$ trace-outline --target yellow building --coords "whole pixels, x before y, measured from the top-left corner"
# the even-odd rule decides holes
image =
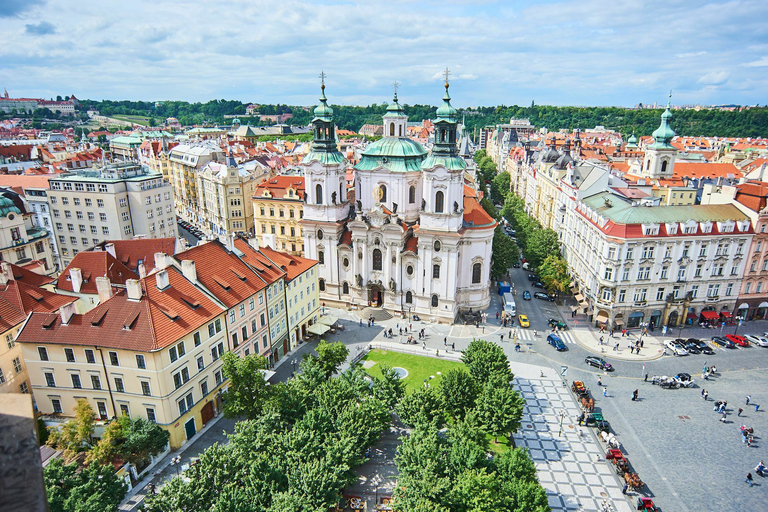
[[[196,174],[199,212],[199,223],[205,234],[217,236],[238,233],[244,233],[253,234],[253,210],[250,204],[250,199],[253,195],[256,181],[254,175],[243,167],[210,161]]]
[[[173,188],[176,214],[189,222],[199,223],[199,199],[197,174],[209,161],[225,162],[224,152],[218,144],[212,141],[203,141],[194,143],[180,144],[171,149],[169,154],[170,168],[170,182]]]
[[[300,256],[304,255],[304,245],[300,221],[303,217],[303,204],[305,197],[304,176],[297,176],[280,175],[264,181],[257,186],[253,195],[253,207],[255,235],[260,241],[260,246],[268,246],[277,250]]]
[[[176,449],[188,440],[220,411],[222,389],[225,385],[221,357],[229,349],[226,329],[225,308],[186,279],[178,268],[171,266],[172,258],[155,255],[155,266],[159,271],[141,280],[128,280],[124,289],[84,314],[76,314],[73,305],[62,307],[59,314],[33,312],[18,333],[17,342],[22,348],[38,410],[44,415],[73,416],[77,399],[86,399],[102,421],[122,414],[149,419],[169,431],[171,448]]]
[[[53,278],[42,276],[18,266],[3,261],[0,265],[0,393],[26,393],[30,391],[28,375],[21,348],[15,341],[18,331],[29,313],[34,311],[43,312],[55,312],[61,307],[78,299],[76,298],[57,295],[39,287],[52,281]]]

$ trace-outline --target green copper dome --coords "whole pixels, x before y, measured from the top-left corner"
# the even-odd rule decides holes
[[[0,195],[0,217],[4,218],[11,213],[21,214],[20,210],[11,199]]]
[[[649,147],[656,149],[672,149],[671,141],[675,136],[676,134],[670,125],[670,121],[673,116],[670,109],[671,105],[671,92],[670,94],[670,98],[666,109],[661,116],[661,121],[660,125],[652,134],[655,142]]]
[[[421,163],[426,154],[426,150],[419,144],[405,137],[386,137],[373,143],[364,150],[360,162],[354,168],[363,171],[371,171],[382,167],[392,172],[408,172],[420,170]]]
[[[405,116],[405,112],[402,106],[398,102],[397,94],[395,91],[393,102],[387,107],[386,112],[383,117],[400,117]]]
[[[445,94],[443,98],[443,104],[437,109],[436,113],[437,117],[445,119],[449,121],[455,121],[455,116],[459,113],[450,103],[450,98],[448,90],[448,84],[446,81],[445,88]]]
[[[320,99],[320,103],[314,110],[314,115],[316,119],[321,119],[327,121],[331,121],[333,114],[333,109],[327,105],[327,99],[324,93],[325,86],[320,87],[322,91]]]

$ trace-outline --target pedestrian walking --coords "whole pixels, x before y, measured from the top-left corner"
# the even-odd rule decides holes
[[[436,356],[439,357],[439,349],[436,349]]]
[[[452,351],[455,351],[455,343],[452,343],[451,348]]]
[[[704,394],[706,390],[704,389],[703,388],[700,394],[703,399]]]
[[[500,336],[500,340],[503,344],[504,339],[504,335],[502,333]]]
[[[639,390],[635,389],[637,390],[634,390],[632,398],[632,401],[636,401],[638,398]]]
[[[746,479],[745,482],[748,483],[751,488],[753,485],[753,478],[751,474],[752,473],[747,473]]]
[[[727,414],[727,413],[723,411],[721,416],[720,421],[724,423],[726,422]]]
[[[602,335],[599,339],[599,345],[603,345],[604,338]]]
[[[614,351],[618,351],[619,345],[618,341],[617,343],[615,343],[614,347]]]
[[[644,346],[644,342],[641,338],[639,346],[642,348]]]
[[[705,389],[705,391],[703,395],[703,399],[706,401],[708,401],[708,393]]]
[[[423,342],[422,343],[423,350],[426,350],[426,344],[427,343]]]
[[[639,354],[639,350],[640,350],[639,348],[635,348],[635,352],[638,356]]]
[[[603,390],[603,397],[606,397],[607,395],[607,387],[604,387]]]
[[[497,310],[496,314],[496,318],[498,321],[499,317],[499,313]]]
[[[634,353],[634,346],[632,345],[630,345],[630,353]]]
[[[746,397],[746,404],[744,405],[749,405],[750,403],[751,397],[752,396],[748,395]]]
[[[622,337],[626,336],[627,332],[626,328],[625,330],[624,328],[622,331]]]
[[[648,374],[647,371],[644,375],[644,382],[647,382],[648,378]]]
[[[447,337],[444,337],[444,347],[447,347]]]
[[[602,383],[601,378],[602,377],[598,376],[598,380],[597,382],[598,386],[602,386]]]
[[[362,320],[360,317],[359,322],[359,326],[362,327]]]
[[[738,415],[740,418],[742,411],[743,413],[743,409],[741,408],[739,408],[737,413],[737,417]]]

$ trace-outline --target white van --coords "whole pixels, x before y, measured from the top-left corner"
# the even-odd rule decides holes
[[[508,315],[513,317],[517,315],[516,304],[513,295],[510,293],[504,293],[502,297],[504,304],[504,312]]]

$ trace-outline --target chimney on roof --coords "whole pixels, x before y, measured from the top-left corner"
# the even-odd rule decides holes
[[[71,303],[64,305],[59,308],[60,315],[61,317],[62,325],[68,325],[71,319],[75,312],[75,303],[71,301]]]
[[[116,258],[116,254],[114,244],[112,243],[106,243],[104,246],[104,250]]]
[[[146,268],[146,267],[143,262],[138,265],[138,271],[139,277],[143,279],[147,275]]]
[[[249,245],[256,250],[260,249],[259,248],[258,238],[254,237],[250,238],[248,240]]]
[[[70,282],[71,280],[72,288],[74,293],[80,293],[83,282],[81,269],[77,268],[71,268],[69,272]]]
[[[162,252],[158,252],[154,254],[155,268],[157,270],[162,270],[166,268],[169,264],[168,259],[166,254]]]
[[[168,270],[164,269],[156,273],[156,285],[159,290],[164,290],[170,286],[169,281]]]
[[[187,280],[194,282],[197,280],[196,266],[194,260],[182,260],[181,265],[182,273]]]
[[[14,280],[14,275],[10,263],[6,262],[2,262],[0,265],[0,285],[6,285],[9,281]]]
[[[108,277],[104,276],[100,276],[95,279],[99,300],[100,303],[104,303],[106,301],[111,297],[112,293],[111,283]]]
[[[142,290],[141,285],[139,280],[133,279],[129,279],[125,282],[126,286],[127,296],[129,300],[137,301],[141,300],[142,294]]]

